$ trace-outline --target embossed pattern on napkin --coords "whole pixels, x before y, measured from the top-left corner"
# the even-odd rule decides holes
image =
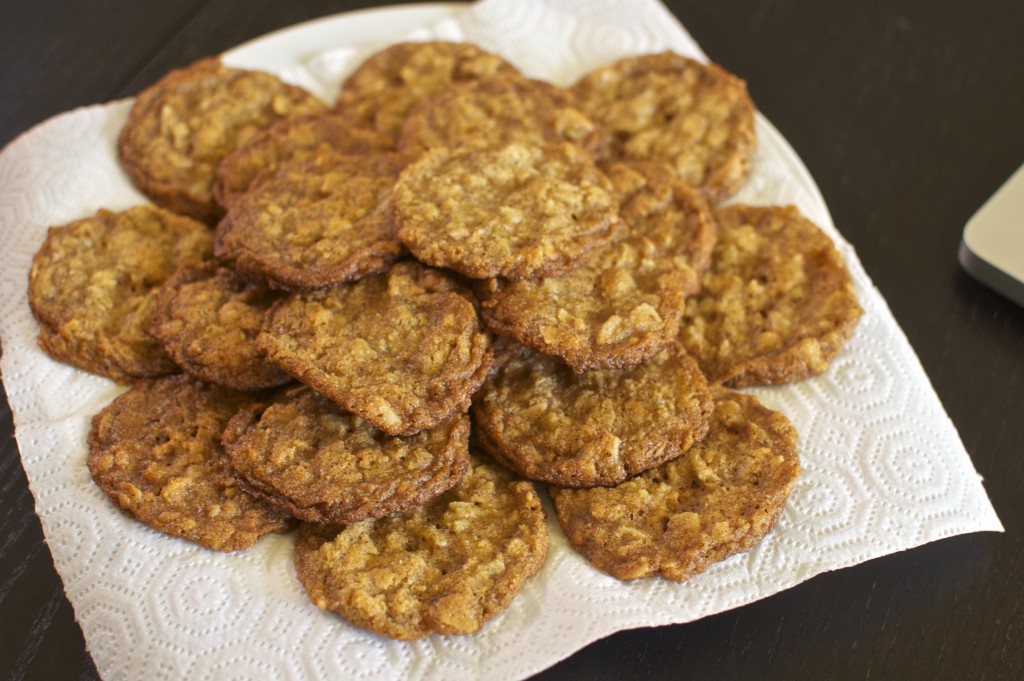
[[[765,403],[788,414],[798,431],[804,472],[775,532],[749,553],[733,557],[683,585],[656,580],[625,584],[598,572],[571,551],[553,519],[550,561],[506,612],[473,637],[436,637],[414,644],[386,641],[355,629],[312,606],[293,575],[290,537],[274,537],[238,555],[220,555],[154,532],[123,517],[90,481],[85,465],[85,439],[91,416],[122,390],[109,382],[52,362],[35,346],[36,328],[26,301],[26,272],[48,226],[90,214],[99,207],[122,208],[141,200],[115,163],[114,141],[129,104],[122,102],[64,114],[18,139],[0,155],[0,228],[3,234],[0,311],[3,376],[14,414],[22,456],[48,542],[96,664],[105,679],[210,677],[261,678],[522,678],[551,665],[593,641],[621,629],[693,620],[763,598],[819,574],[956,534],[1001,528],[970,460],[908,342],[848,245],[840,237],[812,180],[780,136],[762,119],[757,123],[762,146],[756,158],[754,176],[736,199],[754,203],[793,203],[837,240],[854,276],[866,314],[849,345],[826,375],[794,385],[756,391]],[[626,55],[670,49],[700,57],[700,49],[661,4],[652,0],[483,0],[449,22],[416,32],[417,39],[466,37],[508,57],[529,74],[566,84],[593,67]],[[311,58],[301,78],[328,92],[368,49],[347,48]]]

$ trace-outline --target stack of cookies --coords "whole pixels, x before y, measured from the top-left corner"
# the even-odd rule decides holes
[[[797,435],[786,417],[731,388],[792,382],[823,372],[842,348],[861,315],[848,272],[830,240],[792,207],[723,205],[747,179],[755,147],[754,108],[743,82],[722,69],[669,53],[629,58],[597,70],[567,90],[526,78],[502,58],[467,43],[400,43],[371,56],[347,79],[333,108],[268,74],[232,69],[211,58],[170,74],[138,96],[119,139],[119,159],[131,179],[154,203],[51,228],[30,272],[30,299],[43,349],[56,359],[132,386],[93,419],[87,464],[96,483],[126,513],[163,532],[221,551],[243,550],[268,534],[296,528],[296,572],[313,602],[368,630],[401,640],[475,632],[505,607],[545,562],[548,542],[541,483],[572,546],[597,568],[624,580],[653,577],[681,581],[758,542],[774,525],[798,474]]]

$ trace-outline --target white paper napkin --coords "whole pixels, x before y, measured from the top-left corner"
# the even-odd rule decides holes
[[[788,415],[799,432],[803,472],[775,532],[750,551],[718,564],[683,585],[655,579],[624,584],[593,569],[571,549],[552,520],[550,559],[508,610],[471,637],[436,637],[410,644],[376,638],[311,605],[293,574],[290,537],[275,536],[239,554],[222,555],[158,533],[125,518],[90,481],[85,462],[89,419],[122,390],[110,382],[50,361],[35,345],[37,329],[26,302],[27,270],[48,226],[80,218],[102,207],[121,209],[143,200],[116,165],[115,140],[131,103],[119,102],[62,114],[22,136],[0,154],[0,257],[2,372],[14,415],[17,438],[46,537],[96,665],[104,679],[257,678],[447,679],[456,678],[522,678],[551,665],[593,641],[620,629],[689,621],[763,598],[819,574],[960,533],[1003,530],[966,452],[905,337],[848,244],[840,237],[810,176],[782,138],[764,119],[757,121],[761,143],[753,178],[736,199],[753,203],[794,203],[833,237],[846,258],[866,313],[851,342],[826,375],[790,386],[755,391],[764,402]],[[655,0],[484,0],[443,23],[416,31],[414,38],[470,39],[507,57],[528,74],[562,84],[620,56],[671,49],[700,58],[700,49],[667,10]],[[367,51],[380,47],[380,40],[321,52],[280,70],[330,99],[342,78]]]

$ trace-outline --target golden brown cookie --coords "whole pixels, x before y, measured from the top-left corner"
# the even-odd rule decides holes
[[[261,328],[265,312],[279,296],[262,283],[245,279],[233,270],[213,261],[182,266],[163,286],[158,293],[154,322],[149,333],[158,340],[174,361],[188,373],[200,379],[238,390],[257,390],[282,385],[290,380],[290,376],[266,360],[255,344],[255,339]]]
[[[462,635],[475,633],[488,621],[508,607],[527,579],[538,572],[547,558],[548,540],[545,514],[538,495],[530,482],[515,479],[501,467],[473,454],[469,470],[454,488],[421,507],[403,513],[344,526],[304,524],[300,530],[295,553],[296,571],[312,602],[321,608],[334,611],[354,625],[383,636],[403,640],[418,640],[431,634]]]
[[[234,148],[271,122],[279,118],[325,111],[326,106],[305,90],[285,83],[268,73],[230,68],[223,65],[218,57],[201,59],[187,67],[172,71],[137,96],[118,140],[119,160],[134,184],[156,204],[210,223],[219,218],[221,212],[212,195],[212,186],[216,167]]]
[[[660,166],[650,163],[615,163],[603,168],[617,191],[625,237],[595,252],[582,267],[560,276],[516,281],[491,279],[476,289],[483,302],[483,319],[490,329],[568,363],[576,372],[634,365],[643,362],[676,339],[687,296],[699,289],[700,277],[709,262],[715,238],[714,218],[702,197]]]
[[[50,229],[43,244],[33,259],[29,275],[29,304],[40,326],[38,343],[52,358],[123,383],[142,377],[170,374],[180,370],[148,332],[154,317],[157,290],[181,264],[200,261],[212,255],[212,235],[202,223],[146,204],[118,212],[101,209],[93,216]]]
[[[238,392],[204,383],[185,375],[166,378],[139,382],[93,418],[89,441],[88,467],[96,484],[126,513],[157,530],[220,551],[235,551],[252,545],[269,533],[287,531],[292,525],[291,517],[240,490],[219,440],[229,418],[252,401],[251,393]]]
[[[683,345],[693,354],[710,380],[734,387],[786,383],[824,372],[852,334],[863,312],[858,302],[848,270],[831,241],[818,227],[801,215],[795,207],[734,205],[715,210],[720,236],[712,257],[712,265],[704,275],[702,292],[689,300],[680,336]]]
[[[609,140],[607,155],[615,159],[647,160],[665,164],[682,180],[699,188],[711,202],[717,202],[733,194],[749,175],[753,153],[756,147],[755,109],[743,81],[716,65],[701,63],[670,52],[622,59],[583,77],[572,89],[584,110],[606,129]]]
[[[395,143],[384,134],[368,128],[354,126],[351,121],[335,114],[313,114],[278,120],[241,144],[221,161],[216,170],[213,192],[218,203],[226,209],[242,194],[246,192],[259,175],[273,172],[286,163],[305,160],[314,156],[318,150],[327,149],[346,155],[360,155],[392,151]]]
[[[498,75],[518,75],[518,70],[503,59],[472,44],[438,41],[398,43],[371,55],[343,82],[335,108],[344,116],[359,125],[369,127],[388,135],[390,139],[397,140],[399,132],[411,109],[423,98],[454,83]]]
[[[327,290],[290,296],[273,307],[256,342],[271,360],[303,382],[390,435],[408,435],[433,427],[456,413],[467,411],[471,396],[486,377],[491,361],[490,341],[479,320],[470,294],[444,273],[407,260],[397,264],[387,273]]]
[[[527,478],[572,487],[612,485],[682,454],[706,434],[712,405],[708,384],[694,361],[674,345],[647,362],[633,367],[576,374],[559,361],[531,352],[510,360],[489,379],[474,398],[472,409],[478,441],[489,453]]]
[[[269,402],[243,409],[228,423],[222,441],[244,489],[304,521],[323,523],[351,523],[408,510],[448,490],[461,479],[468,466],[469,416],[460,413],[434,427],[408,437],[390,437],[303,385],[287,390]]]
[[[572,547],[597,568],[625,581],[657,576],[681,582],[705,570],[711,564],[753,547],[773,528],[794,485],[799,471],[796,433],[786,416],[763,407],[754,397],[715,388],[715,410],[708,435],[684,455],[614,487],[585,489],[548,488],[560,523]]]
[[[311,290],[353,280],[385,270],[403,252],[390,208],[392,190],[403,164],[396,154],[378,154],[363,156],[343,155],[327,152],[306,160],[287,164],[237,200],[217,228],[216,253],[244,273],[267,279],[273,287],[291,290]]]
[[[501,147],[440,148],[430,152],[404,170],[394,190],[394,204],[400,239],[418,259],[430,265],[451,268],[471,278],[503,277],[518,279],[558,274],[577,268],[592,251],[609,241],[618,227],[618,211],[609,180],[598,170],[587,153],[571,144],[531,145],[516,143]]]
[[[402,129],[398,142],[399,151],[414,158],[432,149],[455,146],[480,140],[496,146],[514,142],[534,144],[569,142],[596,153],[603,149],[604,137],[598,124],[583,111],[571,92],[557,88],[545,82],[516,76],[498,76],[452,85],[421,101],[410,113]]]

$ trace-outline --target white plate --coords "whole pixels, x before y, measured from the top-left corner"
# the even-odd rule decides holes
[[[232,48],[223,54],[224,61],[238,67],[280,72],[304,65],[311,59],[324,52],[345,45],[370,45],[386,41],[420,27],[454,17],[466,5],[458,3],[429,3],[421,5],[411,5],[365,9],[312,20],[272,32]]]
[[[735,199],[753,203],[793,203],[837,240],[847,259],[867,315],[856,334],[828,374],[789,387],[758,391],[765,403],[786,413],[800,432],[803,473],[775,532],[751,551],[718,564],[682,585],[655,579],[626,584],[595,571],[571,549],[552,519],[550,560],[505,612],[472,637],[436,637],[410,644],[379,639],[311,606],[294,575],[290,537],[275,536],[240,554],[218,554],[156,532],[121,515],[89,479],[85,463],[88,420],[122,390],[106,380],[51,361],[35,344],[37,329],[25,303],[28,267],[49,226],[84,217],[100,207],[123,208],[142,200],[116,162],[116,139],[131,102],[123,101],[62,114],[21,136],[0,154],[0,334],[4,350],[0,362],[15,421],[19,448],[47,540],[96,665],[107,680],[119,678],[521,678],[551,665],[593,641],[622,629],[688,621],[763,598],[818,574],[962,532],[1001,528],[964,450],[904,336],[849,248],[837,234],[818,189],[790,146],[765,119],[758,117],[760,143],[751,180]],[[580,54],[611,61],[610,48],[619,45],[664,49],[664,39],[686,45],[689,38],[657,2],[543,4],[542,0],[488,0],[489,19],[505,12],[490,34],[507,43],[527,31],[555,51],[568,45]],[[301,71],[323,51],[345,46],[373,46],[403,38],[407,30],[453,17],[464,6],[447,4],[370,10],[312,21],[253,41],[227,52],[226,61],[281,73]],[[580,23],[627,8],[631,16],[611,25],[580,31],[564,15],[576,7]]]

